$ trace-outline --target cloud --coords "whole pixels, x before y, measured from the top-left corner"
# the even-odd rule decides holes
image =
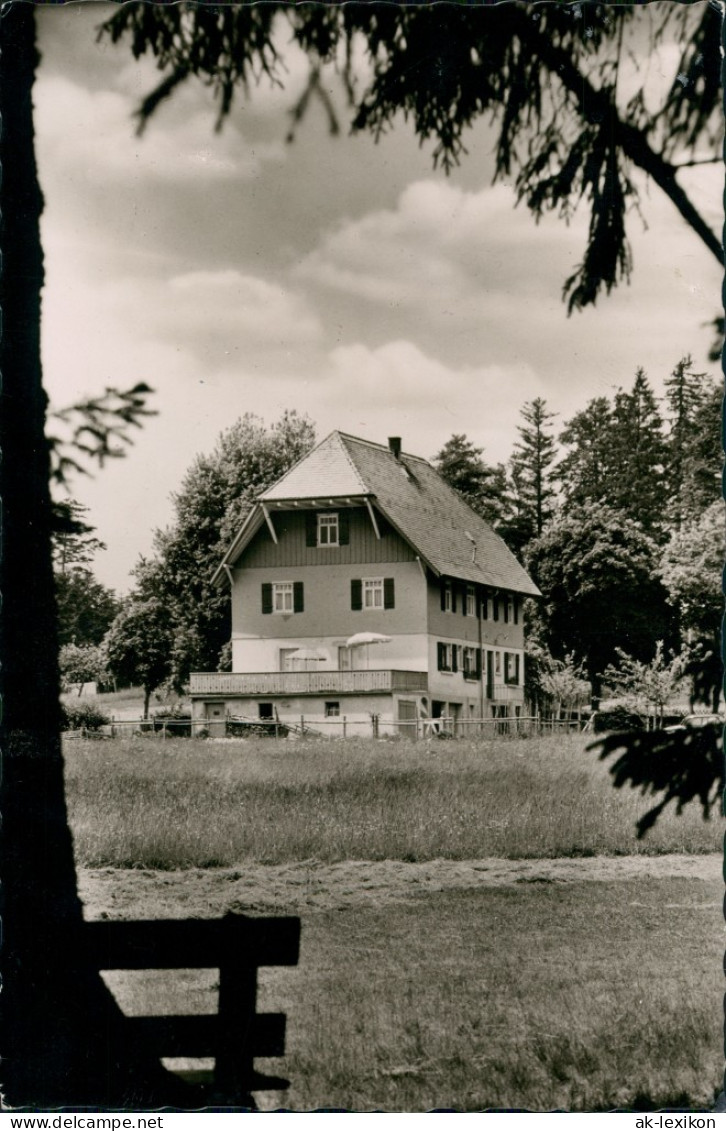
[[[35,87],[36,127],[47,165],[83,191],[83,183],[137,186],[146,181],[172,184],[182,178],[187,181],[250,180],[258,176],[265,163],[284,161],[285,147],[280,139],[248,143],[231,121],[221,133],[214,134],[209,110],[204,107],[166,121],[162,129],[152,121],[143,137],[136,136],[133,115],[137,102],[131,96],[111,90],[91,91],[70,79],[55,75],[43,77],[42,72]]]

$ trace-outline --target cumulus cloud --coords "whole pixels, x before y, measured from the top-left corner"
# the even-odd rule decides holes
[[[258,175],[266,162],[284,160],[285,149],[281,140],[248,143],[233,122],[219,134],[212,133],[212,120],[207,109],[200,109],[165,123],[163,130],[152,121],[143,137],[135,136],[133,114],[137,103],[131,96],[112,90],[92,92],[69,78],[53,75],[44,77],[40,75],[36,88],[36,127],[47,164],[72,181],[137,185],[145,181],[172,183],[182,178],[186,180],[249,180]]]

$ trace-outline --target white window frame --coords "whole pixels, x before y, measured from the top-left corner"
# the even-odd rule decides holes
[[[455,645],[451,643],[442,642],[444,651],[444,667],[442,671],[447,674],[453,674],[453,649]]]
[[[502,677],[502,653],[499,651],[495,651],[495,675]]]
[[[462,669],[465,677],[469,677],[476,676],[477,665],[476,660],[476,648],[473,646],[464,646],[463,651]]]
[[[467,585],[466,594],[466,616],[476,616],[476,590],[474,585]]]
[[[444,612],[453,612],[453,583],[447,579],[444,583]]]
[[[383,577],[378,577],[374,578],[361,578],[361,597],[363,610],[375,611],[384,609],[384,581]],[[375,601],[376,597],[380,598],[379,604]]]
[[[325,512],[317,514],[317,543],[318,547],[336,547],[340,545],[339,538],[340,529],[338,512]],[[334,532],[334,538],[331,536]]]
[[[272,582],[272,608],[273,614],[282,615],[291,615],[294,611],[294,583],[291,581],[282,581],[280,582]]]

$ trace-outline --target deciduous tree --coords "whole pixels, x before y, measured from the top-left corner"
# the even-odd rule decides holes
[[[142,686],[144,691],[144,718],[148,717],[151,693],[169,678],[173,637],[169,614],[163,603],[153,598],[142,599],[132,596],[115,619],[103,643],[105,666],[111,674],[127,683]]]
[[[529,546],[527,562],[542,593],[540,633],[555,658],[563,659],[568,652],[584,665],[595,696],[601,695],[602,671],[615,660],[618,648],[624,647],[638,659],[651,659],[657,639],[668,639],[672,630],[666,592],[657,574],[658,552],[656,544],[631,520],[603,505],[588,505],[571,514],[559,516],[542,535]]]

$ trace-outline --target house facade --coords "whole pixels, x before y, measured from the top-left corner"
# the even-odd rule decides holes
[[[344,719],[348,733],[377,733],[423,733],[433,725],[462,730],[465,722],[520,713],[524,702],[524,643],[521,602],[539,591],[501,539],[452,491],[426,460],[402,452],[397,438],[385,446],[334,432],[257,500],[215,574],[215,583],[230,586],[232,607],[232,673],[193,673],[191,691],[195,722],[214,731],[229,716],[315,725]]]

